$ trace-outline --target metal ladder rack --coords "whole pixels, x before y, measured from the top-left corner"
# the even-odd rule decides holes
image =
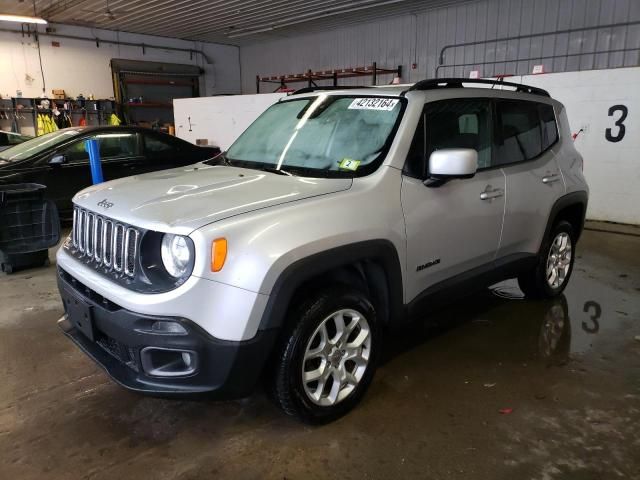
[[[286,84],[288,83],[307,82],[307,88],[318,88],[317,81],[321,81],[332,80],[332,87],[337,87],[339,79],[369,76],[372,76],[372,85],[377,85],[378,75],[385,74],[395,74],[399,79],[402,75],[402,66],[392,69],[379,67],[376,62],[369,66],[359,67],[339,68],[321,71],[315,71],[309,70],[305,73],[280,75],[274,76],[256,76],[256,92],[260,94],[260,87],[262,82],[279,84],[277,91],[292,91],[295,89],[289,89]]]

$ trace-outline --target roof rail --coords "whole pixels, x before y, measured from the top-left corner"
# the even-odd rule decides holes
[[[513,87],[516,92],[526,93],[543,96],[550,97],[550,95],[546,90],[539,88],[522,84],[510,82],[506,82],[501,79],[498,80],[486,79],[448,78],[436,79],[423,80],[416,83],[407,90],[407,92],[416,90],[420,91],[441,88],[464,88],[464,83],[471,84],[486,84]]]
[[[368,88],[365,86],[316,86],[314,87],[306,87],[298,89],[291,93],[291,95],[294,95],[315,92],[313,91],[334,90],[338,90],[357,89]]]

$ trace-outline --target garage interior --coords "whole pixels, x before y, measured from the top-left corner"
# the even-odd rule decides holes
[[[244,400],[168,399],[145,396],[123,389],[60,332],[56,322],[65,313],[57,287],[56,253],[71,228],[64,220],[59,244],[48,250],[49,264],[0,275],[0,479],[207,478],[263,478],[586,479],[619,478],[640,479],[640,105],[640,0],[464,0],[208,1],[0,0],[0,130],[39,137],[39,115],[50,115],[56,104],[73,125],[108,126],[114,114],[121,123],[168,134],[197,145],[226,149],[258,115],[275,102],[300,88],[411,84],[427,78],[496,78],[541,87],[566,106],[575,147],[584,158],[584,173],[590,188],[589,205],[570,283],[562,295],[550,300],[525,299],[515,280],[504,281],[438,309],[404,331],[388,333],[376,377],[359,406],[335,422],[321,426],[304,425],[280,413],[261,388]]]

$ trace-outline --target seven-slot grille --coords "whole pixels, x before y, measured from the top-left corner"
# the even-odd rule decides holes
[[[90,259],[94,264],[126,275],[134,278],[138,251],[139,230],[78,207],[74,207],[73,219],[72,244],[82,257]]]

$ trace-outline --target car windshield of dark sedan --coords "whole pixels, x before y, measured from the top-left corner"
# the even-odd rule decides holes
[[[47,134],[31,139],[0,152],[0,159],[6,162],[19,161],[27,159],[61,143],[78,134],[82,131],[82,128],[68,128]]]
[[[6,143],[3,145],[8,145],[10,146],[19,144],[32,138],[31,136],[23,135],[14,132],[0,131],[0,138],[5,137]]]
[[[402,100],[398,98],[342,96],[321,94],[316,97],[282,101],[269,108],[240,136],[228,150],[226,157],[231,164],[253,168],[267,168],[294,172],[298,169],[313,176],[315,171],[326,176],[327,172],[356,174],[364,171],[369,172],[377,166],[376,161],[382,158],[391,143],[393,132],[402,111]]]

